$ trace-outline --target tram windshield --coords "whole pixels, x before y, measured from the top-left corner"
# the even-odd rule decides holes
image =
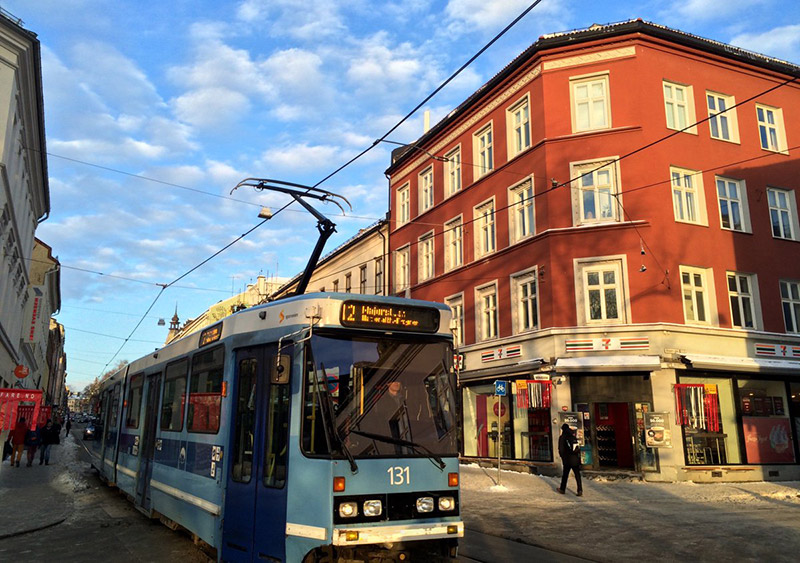
[[[380,337],[340,337],[315,334],[306,348],[305,407],[303,426],[303,447],[308,454],[340,457],[350,454],[355,458],[378,457],[429,457],[437,461],[442,456],[457,456],[456,408],[451,344],[444,340]]]

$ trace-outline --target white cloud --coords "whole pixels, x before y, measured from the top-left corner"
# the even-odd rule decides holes
[[[743,33],[730,39],[730,44],[773,57],[782,59],[796,64],[800,63],[800,25],[794,24],[775,28],[762,33]]]
[[[240,21],[261,27],[270,22],[269,32],[274,36],[287,36],[306,41],[316,41],[323,37],[341,34],[346,30],[344,22],[339,10],[338,2],[331,0],[245,0],[239,5],[236,14]]]
[[[743,14],[753,10],[757,10],[758,6],[768,3],[772,0],[728,0],[721,2],[714,0],[681,0],[676,2],[672,2],[671,6],[662,13],[671,15],[676,13],[684,18],[688,21],[707,20],[711,19],[718,20],[731,17],[738,20]]]
[[[270,170],[269,175],[273,175],[273,170],[283,172],[311,172],[330,168],[332,162],[337,162],[340,154],[339,147],[327,145],[309,145],[304,143],[268,149],[262,155],[258,163],[266,169]]]
[[[200,128],[210,128],[229,125],[238,120],[250,109],[251,105],[247,97],[241,93],[227,88],[219,87],[210,87],[191,91],[172,100],[176,115],[183,121]]]

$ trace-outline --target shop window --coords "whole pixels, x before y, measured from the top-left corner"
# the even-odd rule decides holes
[[[221,346],[195,355],[193,359],[190,386],[188,421],[187,427],[190,432],[207,433],[217,433],[220,425],[220,414],[223,378],[223,368],[224,348]]]
[[[785,385],[782,381],[747,380],[739,379],[738,383],[742,417],[742,423],[747,463],[759,464],[782,463],[794,463],[795,458]]]
[[[720,465],[741,463],[741,455],[732,380],[719,378],[681,377],[680,384],[675,387],[677,421],[683,428],[687,465]]]
[[[519,380],[511,387],[513,395],[513,426],[515,458],[534,461],[549,462],[553,460],[552,427],[550,420],[550,381]]]
[[[498,450],[498,428],[502,429],[502,457],[511,459],[511,424],[509,404],[509,398],[494,396],[494,385],[466,386],[463,391],[464,445],[464,455],[471,456],[497,458]]]

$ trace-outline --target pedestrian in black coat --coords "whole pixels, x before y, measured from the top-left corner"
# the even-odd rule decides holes
[[[39,464],[49,465],[51,445],[60,444],[60,428],[58,425],[54,425],[52,421],[48,419],[45,427],[40,429],[41,444]]]
[[[561,486],[556,490],[563,495],[565,492],[570,470],[573,471],[577,485],[577,496],[582,496],[583,492],[580,471],[580,449],[578,440],[574,432],[567,423],[562,425],[562,432],[559,438],[558,446],[559,454],[562,460],[563,468]]]

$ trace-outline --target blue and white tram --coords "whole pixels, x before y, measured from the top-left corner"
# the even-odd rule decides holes
[[[105,381],[101,391],[99,434],[92,447],[93,464],[105,479],[117,485],[144,513],[190,531],[215,549],[220,561],[452,560],[456,555],[457,542],[464,529],[460,514],[456,400],[449,308],[441,304],[387,297],[318,292],[243,310],[134,362]]]

